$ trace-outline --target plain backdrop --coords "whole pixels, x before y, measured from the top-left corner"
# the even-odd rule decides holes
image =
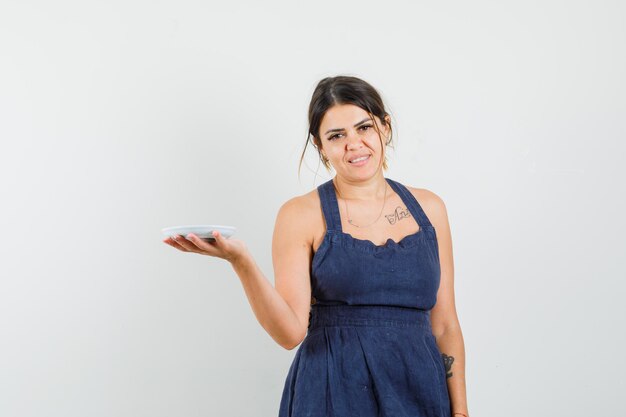
[[[272,283],[271,242],[276,213],[282,204],[331,178],[310,148],[298,178],[298,164],[306,138],[308,104],[315,85],[324,76],[343,74],[359,76],[378,88],[392,113],[396,143],[385,175],[404,184],[433,191],[446,202],[454,246],[456,301],[465,340],[468,403],[471,416],[606,416],[623,414],[625,358],[625,212],[626,6],[621,1],[475,1],[471,2],[273,1],[1,1],[0,6],[0,231],[0,415],[8,417],[53,416],[276,416],[287,371],[296,351],[279,347],[257,322],[231,265],[219,259],[179,252],[163,243],[160,228],[183,224],[221,224],[237,226],[236,236],[244,241]]]

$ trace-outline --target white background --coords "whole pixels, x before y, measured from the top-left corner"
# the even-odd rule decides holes
[[[258,325],[235,273],[223,260],[179,252],[163,243],[160,228],[180,224],[234,224],[272,283],[271,240],[276,211],[287,199],[309,191],[331,177],[309,151],[299,179],[297,169],[307,130],[306,112],[315,83],[327,75],[358,75],[378,88],[392,113],[396,134],[387,177],[437,193],[446,202],[453,235],[457,307],[465,339],[468,404],[472,416],[605,416],[622,414],[625,385],[624,283],[626,91],[626,7],[621,1],[317,2],[100,1],[1,1],[0,6],[0,231],[0,416],[276,416],[286,373],[296,350],[283,350]]]

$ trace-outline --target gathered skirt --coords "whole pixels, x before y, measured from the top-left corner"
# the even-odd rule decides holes
[[[308,334],[297,350],[286,379],[279,409],[279,417],[450,417],[450,404],[446,380],[444,363],[432,332],[430,321],[430,311],[411,308],[387,306],[312,305]]]

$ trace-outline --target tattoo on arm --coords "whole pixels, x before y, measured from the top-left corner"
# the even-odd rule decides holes
[[[395,224],[396,222],[405,218],[411,217],[410,213],[407,209],[403,209],[401,206],[397,206],[394,213],[389,215],[385,215],[385,216],[391,225]]]
[[[447,354],[443,353],[441,355],[443,359],[445,367],[446,373],[446,378],[450,378],[453,374],[451,370],[452,363],[454,362],[454,357],[446,355]]]

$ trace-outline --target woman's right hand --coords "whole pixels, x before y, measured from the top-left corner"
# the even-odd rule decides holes
[[[231,238],[226,239],[217,231],[213,231],[212,234],[215,240],[211,241],[207,241],[194,234],[189,234],[185,237],[180,235],[173,237],[169,237],[163,240],[163,242],[175,248],[184,252],[192,252],[205,255],[222,258],[230,262],[231,264],[241,258],[247,252],[247,248],[244,242],[240,240]]]

